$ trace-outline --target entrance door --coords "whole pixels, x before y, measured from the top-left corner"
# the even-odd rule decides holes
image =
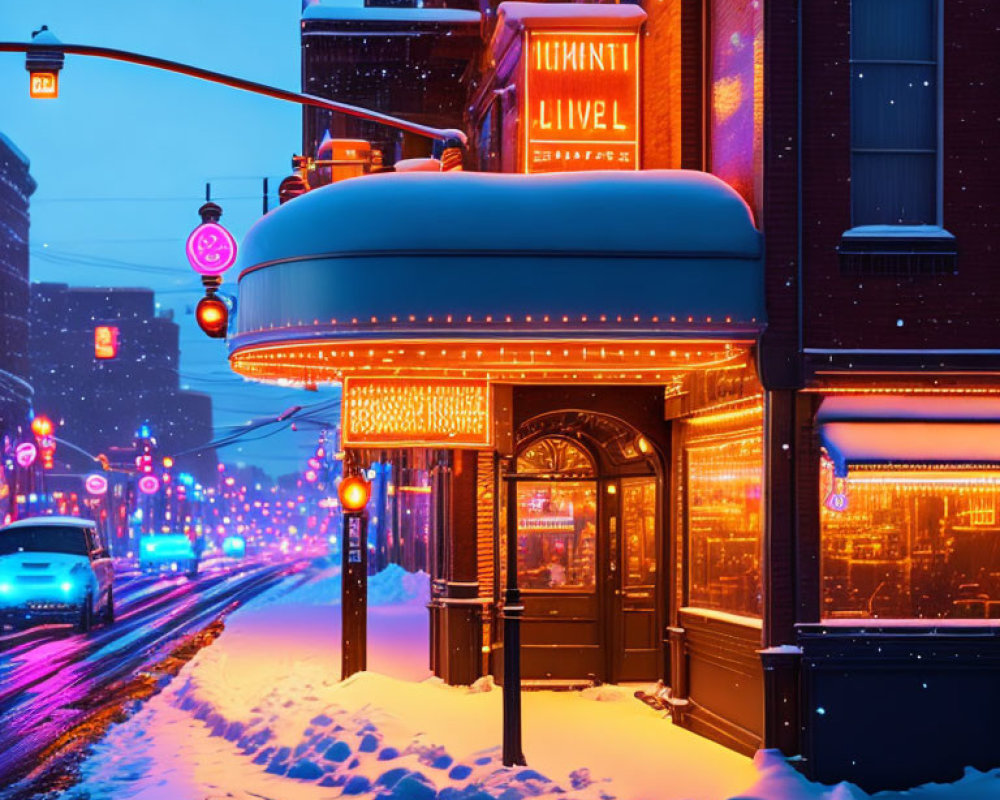
[[[657,676],[660,653],[658,638],[657,592],[658,576],[657,549],[657,478],[651,477],[621,478],[617,487],[618,503],[608,503],[609,515],[605,518],[608,534],[608,632],[609,671],[613,682],[651,680]]]

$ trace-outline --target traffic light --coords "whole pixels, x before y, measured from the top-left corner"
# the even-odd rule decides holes
[[[51,436],[53,429],[53,425],[50,419],[44,415],[36,415],[31,423],[31,428],[36,437],[41,438]]]
[[[197,322],[204,333],[211,338],[225,338],[228,325],[228,308],[225,302],[212,293],[205,296],[198,302],[195,313]]]

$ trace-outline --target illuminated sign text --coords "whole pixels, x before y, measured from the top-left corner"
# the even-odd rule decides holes
[[[29,95],[31,98],[42,99],[50,99],[58,97],[58,72],[33,72],[28,73],[30,74]]]
[[[602,169],[638,169],[638,35],[633,32],[609,31],[580,31],[574,32],[528,31],[526,35],[524,172],[572,171]]]
[[[347,378],[344,384],[343,438],[345,446],[380,445],[436,445],[454,447],[490,447],[492,442],[490,392],[487,381],[439,379],[434,380],[379,378]]]
[[[96,326],[94,332],[94,344],[95,358],[100,359],[113,359],[118,355],[119,329],[115,326],[103,326]]]

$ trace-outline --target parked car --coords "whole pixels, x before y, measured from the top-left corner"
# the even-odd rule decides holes
[[[92,520],[73,517],[52,516],[23,519],[0,528],[0,621],[15,628],[26,627],[47,622],[73,623],[79,631],[87,632],[98,618],[109,624],[114,620],[113,564],[99,537],[96,525]]]
[[[141,536],[139,546],[139,565],[142,572],[151,573],[163,571],[184,572],[193,575],[197,573],[199,558],[199,552],[187,535],[180,533],[162,533]]]

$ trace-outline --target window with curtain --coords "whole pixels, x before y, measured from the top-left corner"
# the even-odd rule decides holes
[[[851,173],[853,226],[939,224],[938,215],[938,32],[936,0],[851,0]]]

